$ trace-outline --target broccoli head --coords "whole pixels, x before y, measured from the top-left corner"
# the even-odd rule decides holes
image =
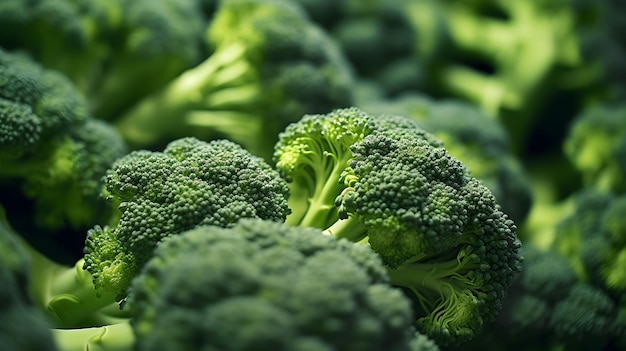
[[[570,260],[580,278],[619,294],[626,292],[626,270],[624,269],[626,261],[626,220],[624,215],[626,208],[626,195],[601,192],[591,189],[586,189],[574,194],[574,210],[560,222],[557,227],[553,244],[553,249],[558,251]]]
[[[515,279],[510,289],[511,293],[504,302],[504,308],[498,319],[494,333],[498,335],[499,349],[518,348],[522,349],[609,350],[620,335],[618,324],[619,314],[616,308],[621,303],[615,295],[590,281],[586,281],[578,276],[574,267],[567,257],[552,249],[541,249],[531,243],[525,243],[521,251],[524,258],[523,270]]]
[[[490,189],[505,213],[519,224],[525,219],[530,209],[532,199],[529,179],[521,163],[512,153],[508,132],[499,120],[490,117],[470,103],[454,99],[436,100],[425,95],[414,93],[408,93],[393,99],[370,102],[366,102],[360,107],[374,114],[394,113],[412,118],[423,128],[436,136],[452,156],[460,160],[470,171],[473,176],[480,180]]]
[[[564,152],[576,169],[580,172],[584,186],[596,187],[601,190],[622,192],[626,190],[626,128],[626,104],[601,104],[585,108],[571,123],[569,133],[564,142]]]
[[[109,211],[105,201],[100,197],[101,185],[100,180],[112,163],[127,152],[126,144],[114,128],[105,122],[93,118],[88,112],[88,105],[68,79],[57,72],[46,69],[26,56],[0,50],[0,161],[2,165],[0,172],[0,202],[11,205],[8,209],[13,224],[25,233],[38,233],[32,236],[43,237],[44,232],[52,236],[59,235],[59,241],[73,241],[75,231],[82,233],[96,222],[108,220]],[[80,256],[81,242],[77,251]]]
[[[132,152],[117,161],[107,173],[104,179],[104,195],[118,211],[112,222],[105,226],[97,226],[89,231],[85,244],[85,268],[93,275],[96,288],[116,293],[122,298],[132,279],[151,256],[156,245],[164,238],[201,225],[231,226],[240,219],[250,217],[283,222],[288,211],[286,184],[272,168],[261,159],[252,155],[235,143],[224,140],[205,142],[190,137],[173,141],[161,152],[141,150]]]
[[[410,118],[388,115],[375,117],[355,108],[337,110],[324,115],[308,115],[288,127],[281,135],[275,151],[276,166],[289,183],[291,212],[286,221],[290,225],[321,228],[331,235],[357,242],[367,242],[382,258],[388,269],[392,284],[403,287],[415,301],[418,329],[431,337],[440,345],[455,343],[470,339],[485,323],[494,319],[506,290],[516,272],[520,269],[515,225],[500,209],[491,192],[468,172],[465,166],[446,151],[439,140],[421,128]]]
[[[226,138],[240,143],[254,154],[270,158],[276,135],[291,121],[305,113],[317,113],[349,104],[351,100],[350,88],[351,74],[348,66],[335,44],[326,33],[308,19],[297,5],[286,2],[267,0],[238,0],[223,2],[218,8],[207,30],[207,38],[211,53],[203,62],[187,70],[161,90],[143,100],[122,116],[116,125],[131,145],[144,148],[184,136],[194,136],[201,139]]]
[[[112,120],[140,98],[158,89],[185,69],[200,61],[203,53],[202,44],[205,21],[197,1],[162,0],[125,1],[121,0],[93,0],[85,1],[63,0],[38,0],[34,1],[8,0],[0,4],[0,45],[7,48],[26,51],[46,67],[62,72],[72,80],[89,101],[92,111],[97,117]]]
[[[135,317],[131,322],[137,337],[137,350],[189,350],[197,348],[227,350],[408,350],[412,320],[410,302],[400,291],[388,285],[388,278],[379,257],[367,248],[323,235],[321,230],[299,227],[257,219],[243,219],[233,227],[201,226],[163,241],[137,278],[133,282],[128,301]]]

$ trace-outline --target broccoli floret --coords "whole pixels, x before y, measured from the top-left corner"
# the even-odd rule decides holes
[[[580,279],[570,261],[558,252],[551,249],[541,249],[531,243],[525,243],[521,251],[524,258],[523,270],[512,283],[509,296],[504,301],[504,307],[495,324],[495,329],[489,334],[496,335],[498,349],[517,349],[526,350],[537,349],[560,350],[609,350],[619,334],[616,327],[619,323],[616,308],[619,302],[615,297],[601,287]]]
[[[252,155],[235,143],[224,140],[205,142],[189,137],[171,142],[162,152],[141,150],[133,152],[117,160],[104,178],[104,195],[119,212],[108,225],[95,227],[89,231],[85,244],[85,261],[84,268],[93,274],[95,288],[101,291],[118,294],[119,299],[123,298],[132,279],[151,256],[155,247],[163,238],[174,235],[201,225],[231,226],[240,219],[251,217],[283,222],[288,211],[286,184],[272,168],[261,159]]]
[[[198,348],[228,350],[408,350],[412,317],[409,300],[398,290],[389,286],[387,276],[379,258],[369,249],[323,235],[319,230],[254,219],[243,219],[237,225],[226,229],[213,226],[202,226],[167,239],[158,246],[153,257],[133,282],[128,302],[135,315],[131,322],[137,338],[137,350],[189,350]]]
[[[489,190],[469,174],[461,162],[450,156],[435,137],[421,129],[412,119],[396,116],[375,117],[355,108],[337,110],[324,115],[308,115],[290,126],[282,133],[276,146],[275,157],[277,168],[289,183],[291,212],[286,221],[289,225],[322,228],[329,234],[356,242],[367,242],[382,258],[388,269],[392,284],[406,288],[415,301],[418,329],[442,345],[464,341],[470,338],[497,314],[506,289],[519,267],[518,242],[515,236],[516,227],[500,209]]]
[[[57,237],[57,245],[61,241],[74,243],[78,232],[82,233],[95,222],[106,221],[111,212],[100,196],[100,179],[115,160],[127,152],[125,142],[112,126],[91,117],[86,102],[67,78],[54,71],[45,69],[25,56],[0,50],[0,161],[2,165],[0,172],[0,201],[7,206],[12,223],[29,237],[44,237],[44,232]],[[35,239],[34,244],[40,247],[47,246],[46,240]],[[77,251],[80,257],[81,242]]]
[[[626,259],[626,220],[624,215],[626,208],[626,195],[601,192],[590,189],[584,189],[574,195],[574,208],[571,214],[562,220],[557,226],[553,248],[560,252],[570,260],[575,268],[581,280],[589,281],[596,285],[617,293],[626,293],[626,277],[624,267]]]
[[[523,222],[529,211],[532,201],[530,181],[521,163],[512,152],[508,133],[502,124],[496,119],[489,117],[477,107],[464,101],[451,99],[438,100],[416,93],[407,93],[394,99],[364,102],[360,107],[372,114],[397,114],[412,118],[423,128],[433,134],[443,142],[444,146],[452,156],[460,160],[469,169],[473,176],[482,181],[491,191],[505,212],[517,223]]]
[[[564,151],[566,155],[580,173],[582,177],[583,187],[595,187],[601,190],[622,192],[626,190],[626,104],[600,104],[584,109],[571,123],[569,132],[564,142]]]
[[[57,350],[42,314],[36,308],[30,292],[30,261],[17,240],[7,220],[4,209],[0,206],[0,287],[0,335],[0,345],[7,350],[33,350],[52,351]]]
[[[135,1],[113,0],[82,1],[64,0],[41,0],[33,1],[9,0],[0,5],[0,45],[7,48],[25,50],[45,66],[62,72],[70,78],[88,99],[92,112],[98,117],[112,120],[141,97],[158,89],[181,72],[200,61],[203,54],[202,44],[205,21],[197,1],[164,0],[143,0]]]
[[[295,4],[268,0],[237,0],[222,3],[212,19],[207,35],[212,52],[206,60],[183,73],[158,92],[144,99],[119,119],[116,126],[134,147],[148,147],[184,136],[194,136],[204,140],[214,138],[226,138],[237,142],[256,155],[271,158],[271,151],[278,132],[303,113],[316,113],[348,105],[351,100],[351,73],[349,67],[333,41],[322,30],[309,20]]]

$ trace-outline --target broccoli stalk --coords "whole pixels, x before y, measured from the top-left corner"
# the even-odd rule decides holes
[[[176,130],[176,135],[193,134],[199,127],[219,132],[231,132],[232,140],[242,143],[259,134],[263,126],[263,121],[256,117],[254,109],[246,107],[258,104],[261,93],[255,72],[245,58],[246,48],[241,43],[235,42],[219,49],[201,64],[183,73],[164,89],[145,99],[117,122],[117,126],[127,140],[130,140],[132,145],[151,145],[160,140],[162,134]],[[243,106],[243,110],[231,110]]]
[[[134,343],[135,339],[132,328],[129,320],[123,322],[115,323],[99,327],[82,328],[74,329],[51,329],[52,336],[58,348],[64,351],[82,351],[86,350],[95,351],[130,351],[134,350]]]

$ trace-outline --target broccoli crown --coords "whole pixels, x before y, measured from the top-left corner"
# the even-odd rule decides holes
[[[201,226],[164,241],[133,283],[128,303],[134,311],[133,327],[137,336],[138,350],[166,349],[176,350],[201,348],[227,350],[383,350],[408,350],[411,322],[410,302],[400,292],[387,284],[388,279],[380,259],[369,249],[323,235],[320,230],[255,219],[244,219],[232,227]]]
[[[619,314],[615,307],[621,303],[615,295],[590,281],[586,281],[577,276],[574,267],[568,259],[557,251],[550,249],[541,249],[528,242],[521,250],[524,260],[523,270],[513,283],[502,313],[497,324],[501,328],[500,332],[504,333],[504,339],[512,338],[504,344],[513,345],[524,344],[524,349],[549,345],[569,350],[604,350],[620,336],[619,321]]]
[[[52,351],[57,350],[43,317],[35,307],[29,292],[30,281],[30,262],[17,241],[14,233],[7,220],[4,209],[0,207],[0,259],[0,308],[0,343],[3,349],[10,350],[35,350]]]
[[[272,168],[259,158],[253,156],[235,143],[224,140],[205,142],[189,137],[171,142],[162,152],[134,151],[118,160],[107,173],[104,179],[104,194],[119,211],[114,221],[107,226],[97,226],[88,233],[85,245],[85,268],[93,274],[96,288],[118,293],[122,298],[131,280],[151,256],[156,245],[164,238],[201,225],[231,226],[240,219],[251,217],[283,222],[288,211],[286,184]]]
[[[68,79],[55,71],[44,69],[41,65],[24,55],[0,50],[0,160],[14,160],[30,154],[39,152],[47,147],[46,143],[71,126],[82,123],[88,116],[87,104]]]
[[[439,140],[408,118],[390,115],[375,117],[355,108],[337,110],[325,115],[310,115],[290,126],[281,135],[275,151],[276,164],[282,175],[289,181],[291,214],[287,218],[287,224],[320,228],[337,237],[357,241],[366,239],[372,249],[378,253],[389,270],[392,284],[405,287],[415,300],[419,330],[434,338],[439,345],[463,341],[470,338],[481,328],[484,321],[491,321],[498,311],[507,286],[519,270],[518,241],[515,236],[516,226],[500,209],[491,192],[470,174],[461,162],[449,155]]]
[[[3,188],[19,187],[21,191],[15,200],[9,190],[0,197],[3,201],[16,203],[9,209],[19,215],[28,213],[30,222],[33,216],[39,229],[55,231],[66,228],[77,229],[93,225],[94,221],[106,219],[105,203],[100,197],[100,181],[106,170],[116,159],[126,153],[125,143],[113,127],[90,116],[86,103],[71,82],[57,72],[45,69],[28,57],[0,51],[0,158],[3,164],[0,174],[0,180]],[[28,204],[25,208],[18,210],[18,205],[24,198]]]
[[[602,190],[617,191],[626,191],[626,184],[625,180],[626,172],[626,105],[620,104],[613,105],[605,104],[600,104],[585,109],[572,121],[569,132],[564,143],[564,150],[566,155],[580,173],[585,186],[592,186]]]
[[[121,117],[118,126],[127,139],[133,144],[141,147],[183,136],[194,136],[202,139],[225,138],[239,142],[256,155],[270,154],[277,134],[291,121],[305,113],[318,113],[349,104],[351,100],[351,73],[348,65],[336,45],[327,34],[307,18],[297,4],[268,0],[236,0],[221,3],[207,29],[207,39],[211,52],[208,58],[169,83],[167,87],[145,99]]]
[[[571,261],[575,268],[579,277],[614,292],[623,293],[626,289],[626,277],[624,267],[626,260],[626,221],[623,214],[626,209],[626,195],[601,192],[591,189],[587,189],[575,194],[575,209],[558,224],[553,248],[561,253]]]
[[[532,201],[530,183],[521,163],[512,153],[508,134],[501,122],[488,116],[477,107],[467,102],[452,99],[442,100],[435,100],[427,96],[415,93],[408,93],[394,99],[364,103],[362,108],[373,114],[394,114],[403,115],[415,120],[423,128],[433,134],[442,141],[447,151],[454,157],[462,161],[474,177],[481,180],[492,192],[507,215],[517,222],[522,222],[528,214]]]

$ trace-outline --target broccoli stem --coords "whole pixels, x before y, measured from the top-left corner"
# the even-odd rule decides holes
[[[91,274],[83,269],[83,259],[79,260],[73,267],[67,267],[59,264],[49,259],[34,249],[22,239],[19,238],[30,260],[31,273],[31,293],[36,304],[49,320],[52,327],[65,328],[73,328],[99,326],[118,322],[128,317],[128,312],[120,309],[119,305],[115,302],[115,294],[103,295],[96,292]]]
[[[86,350],[93,351],[133,351],[135,338],[129,321],[98,327],[75,329],[51,329],[52,335],[59,349],[65,351],[82,351]]]
[[[249,116],[255,116],[254,112],[259,102],[260,89],[256,72],[247,59],[245,47],[241,44],[235,43],[221,48],[199,65],[186,71],[160,91],[144,99],[117,120],[116,126],[124,138],[134,147],[144,147],[169,138],[174,138],[202,132],[214,132],[213,127],[218,131],[234,131],[225,126],[225,121],[221,117],[233,118],[236,114],[219,115],[219,112],[234,110],[239,113],[249,112]],[[235,121],[235,131],[239,132],[241,118]],[[215,114],[198,114],[199,111],[217,111]],[[207,130],[197,131],[201,128]]]
[[[315,155],[323,155],[325,162],[315,161],[311,162],[312,165],[321,164],[324,166],[314,166],[312,171],[315,175],[313,179],[315,185],[311,195],[307,199],[308,206],[306,211],[301,219],[293,216],[288,216],[287,223],[291,225],[316,228],[325,229],[338,220],[337,209],[335,205],[335,200],[345,187],[339,180],[348,163],[352,156],[351,152],[339,152],[339,150],[329,151],[314,152]],[[299,182],[295,182],[295,187],[298,187]],[[326,149],[320,146],[321,150]]]
[[[364,239],[367,235],[367,231],[360,221],[351,216],[347,217],[349,218],[343,220],[339,220],[334,223],[324,231],[325,234],[334,236],[339,239],[343,238],[353,242],[357,243]]]
[[[408,262],[396,268],[387,268],[387,272],[390,279],[390,283],[395,286],[406,288],[413,292],[418,299],[423,311],[428,311],[434,300],[440,298],[446,299],[452,295],[454,291],[459,291],[476,286],[471,278],[464,275],[468,272],[482,267],[479,261],[472,255],[465,255],[462,250],[454,259],[444,261],[430,262]],[[432,301],[428,304],[426,301]]]

